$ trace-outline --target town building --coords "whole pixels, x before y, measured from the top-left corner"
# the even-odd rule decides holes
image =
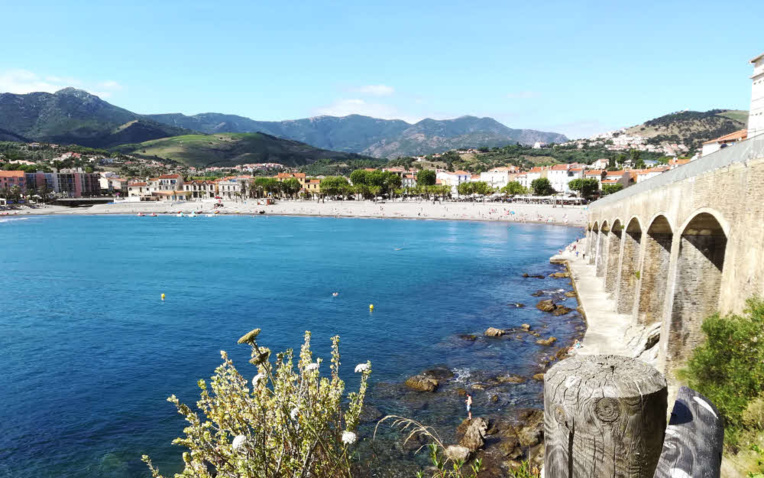
[[[188,193],[188,199],[211,199],[217,196],[217,182],[206,180],[191,180],[193,181],[184,182],[183,187],[184,192]]]
[[[702,147],[701,156],[702,157],[734,144],[740,141],[744,141],[748,136],[748,129],[743,129],[703,143]]]
[[[748,128],[747,134],[748,138],[752,138],[763,133],[764,133],[764,53],[751,60],[751,62],[754,66],[752,78],[752,95],[751,104],[749,109]]]
[[[498,167],[482,173],[480,175],[480,181],[486,182],[490,186],[494,188],[503,188],[509,183],[518,171],[518,168],[514,166],[508,167]]]
[[[0,190],[9,189],[15,187],[19,187],[22,193],[26,191],[26,177],[24,171],[0,171]]]
[[[408,173],[403,175],[401,179],[401,186],[404,188],[413,188],[417,186],[417,183],[416,174],[412,173]]]

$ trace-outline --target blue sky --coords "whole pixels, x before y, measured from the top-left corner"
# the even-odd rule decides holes
[[[635,124],[669,112],[686,109],[747,108],[750,100],[750,59],[764,51],[764,4],[761,0],[720,2],[700,1],[623,2],[618,0],[565,2],[412,0],[362,1],[195,1],[136,0],[128,2],[0,0],[4,19],[0,55],[0,91],[22,93],[74,86],[96,93],[115,104],[140,113],[233,113],[261,120],[293,119],[324,114],[344,115],[354,113],[413,121],[426,117],[449,118],[465,115],[492,116],[510,127],[558,131],[574,137]]]

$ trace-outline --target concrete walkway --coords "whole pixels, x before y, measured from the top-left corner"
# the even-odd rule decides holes
[[[576,257],[574,252],[566,250],[562,254],[552,257],[553,260],[563,259],[568,261],[569,266],[573,281],[577,290],[579,304],[584,312],[587,323],[587,329],[582,343],[583,347],[576,352],[585,355],[608,354],[632,356],[631,352],[626,345],[627,330],[631,324],[631,316],[624,314],[615,313],[615,303],[604,290],[604,279],[595,276],[595,266],[587,264],[581,257]]]

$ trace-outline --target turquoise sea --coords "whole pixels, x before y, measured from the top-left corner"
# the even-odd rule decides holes
[[[482,375],[503,371],[526,376],[538,371],[538,356],[547,350],[531,341],[512,341],[480,338],[472,343],[459,338],[458,334],[481,334],[488,327],[509,327],[526,322],[564,342],[582,329],[580,317],[554,318],[535,309],[533,292],[568,287],[566,280],[522,278],[522,272],[546,274],[557,270],[547,258],[582,234],[578,229],[543,225],[464,222],[269,217],[33,217],[0,221],[0,385],[0,477],[148,477],[140,456],[149,453],[165,475],[178,470],[181,449],[169,443],[182,433],[184,422],[165,398],[174,393],[185,403],[196,403],[198,378],[208,378],[220,361],[220,349],[228,351],[246,375],[248,348],[235,345],[239,336],[256,326],[263,329],[259,342],[275,351],[300,347],[304,330],[312,330],[314,351],[327,359],[331,335],[340,334],[343,369],[351,391],[355,386],[353,366],[372,360],[374,390],[369,401],[383,413],[402,412],[445,427],[461,420],[464,408],[459,400],[442,400],[436,405],[405,398],[398,385],[409,376],[440,364],[450,368],[465,387]],[[499,402],[493,403],[477,392],[474,409],[540,405],[541,384],[533,381],[499,390]]]

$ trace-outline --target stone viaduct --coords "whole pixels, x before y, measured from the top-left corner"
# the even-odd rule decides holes
[[[606,290],[614,300],[618,313],[630,314],[634,323],[646,326],[662,323],[658,357],[659,367],[666,371],[682,365],[702,339],[701,324],[704,318],[715,313],[740,313],[745,307],[745,300],[755,295],[764,296],[764,134],[709,155],[592,203],[589,208],[587,229],[586,258],[604,282]]]

